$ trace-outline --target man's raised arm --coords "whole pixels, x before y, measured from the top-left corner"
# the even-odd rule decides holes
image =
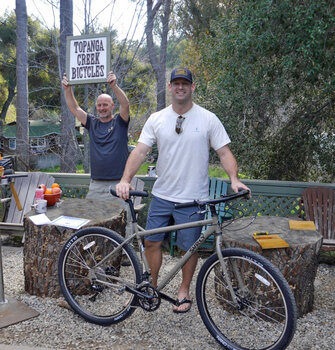
[[[115,74],[112,71],[108,73],[107,82],[108,82],[116,97],[119,103],[120,107],[120,114],[123,120],[127,121],[128,123],[130,110],[129,109],[129,101],[125,93],[117,84],[117,82]]]
[[[64,73],[63,77],[62,84],[64,91],[65,99],[68,107],[72,114],[84,125],[86,125],[87,117],[87,113],[83,110],[81,109],[76,100],[73,93],[72,87],[69,85],[68,80],[65,73]]]

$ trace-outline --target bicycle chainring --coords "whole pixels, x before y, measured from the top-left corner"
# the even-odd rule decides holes
[[[161,299],[158,292],[153,286],[147,285],[146,286],[142,286],[137,290],[146,295],[146,297],[138,296],[138,302],[142,309],[146,311],[154,311],[158,309],[160,305],[161,301]]]

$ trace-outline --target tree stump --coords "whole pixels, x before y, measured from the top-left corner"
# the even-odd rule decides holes
[[[289,219],[281,217],[262,216],[256,218],[253,224],[247,226],[251,221],[251,217],[247,217],[237,220],[224,229],[224,239],[230,247],[237,247],[251,250],[263,256],[274,264],[281,272],[286,279],[295,297],[299,317],[313,310],[314,296],[314,282],[318,265],[318,257],[322,243],[322,237],[317,231],[311,230],[290,230],[289,225]],[[253,232],[263,232],[264,230],[270,234],[277,234],[289,244],[288,248],[263,249],[256,241],[253,237]]]
[[[73,229],[51,225],[35,225],[28,217],[36,214],[33,210],[25,215],[24,222],[25,239],[23,252],[24,256],[25,291],[32,295],[57,298],[61,295],[58,279],[58,260],[60,252],[66,242],[77,230]],[[83,227],[97,226],[110,228],[125,237],[126,217],[126,211],[118,205],[108,201],[85,199],[66,198],[59,207],[48,207],[46,214],[51,221],[62,215],[83,218],[91,221]]]

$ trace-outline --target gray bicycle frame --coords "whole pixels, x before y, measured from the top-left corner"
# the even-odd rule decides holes
[[[135,227],[135,236],[137,235],[139,239],[138,241],[141,247],[142,245],[141,238],[152,234],[170,232],[190,228],[208,225],[210,225],[200,236],[197,241],[193,244],[185,254],[163,278],[158,284],[156,289],[160,291],[170,282],[185,264],[189,259],[199,248],[202,243],[211,235],[217,233],[216,237],[219,237],[221,231],[220,227],[217,223],[217,217],[213,217],[210,219],[206,219],[182,224],[174,225],[140,232],[136,231],[138,230],[137,224]],[[142,246],[140,250],[142,260],[144,264],[146,272],[150,270],[145,254],[143,254],[144,250],[143,251]]]
[[[145,249],[141,239],[149,235],[160,233],[170,232],[184,229],[208,225],[210,226],[203,232],[195,243],[189,249],[184,255],[164,277],[158,284],[157,291],[161,291],[175,276],[181,269],[193,254],[198,250],[200,246],[210,235],[214,234],[215,238],[215,249],[217,254],[225,276],[228,276],[228,270],[222,254],[222,232],[217,215],[212,215],[212,219],[207,219],[181,224],[148,230],[143,229],[135,222],[132,223],[132,229],[134,233],[123,241],[119,246],[99,262],[95,267],[103,264],[105,260],[109,258],[112,254],[116,254],[121,250],[123,246],[131,242],[135,237],[137,240],[140,252],[141,259],[144,265],[145,271],[150,272],[150,268],[148,262],[144,253]],[[233,300],[236,302],[237,298],[233,289],[230,279],[226,278],[227,285]],[[244,285],[243,281],[236,265],[233,266],[235,276],[238,280],[240,287]],[[104,282],[99,280],[99,282]]]

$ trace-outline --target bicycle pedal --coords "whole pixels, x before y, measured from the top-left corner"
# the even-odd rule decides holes
[[[104,288],[100,285],[92,285],[92,287],[91,287],[93,291],[97,292],[95,293],[101,293],[103,289]]]
[[[121,262],[121,266],[131,266],[130,260],[125,256],[123,256]]]
[[[88,298],[89,301],[94,302],[96,301],[96,296],[97,298],[98,293],[95,293],[94,295]]]

